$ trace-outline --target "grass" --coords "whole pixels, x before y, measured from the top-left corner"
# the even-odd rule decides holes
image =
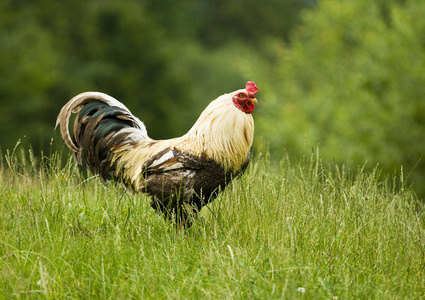
[[[114,184],[102,185],[97,177],[86,177],[70,159],[64,164],[60,155],[54,153],[38,161],[30,152],[6,154],[1,160],[0,185],[0,298],[24,299],[29,298],[60,299],[76,298],[127,299],[131,298],[176,299],[196,298],[213,299],[221,298],[264,299],[418,299],[425,297],[425,222],[424,207],[404,181],[403,174],[393,179],[393,184],[380,180],[379,169],[369,172],[359,169],[355,173],[342,166],[322,164],[318,154],[295,163],[286,158],[274,166],[267,155],[257,154],[245,175],[226,189],[219,198],[205,209],[192,227],[184,233],[177,233],[173,225],[165,222],[150,208],[148,199],[142,195],[133,195]]]

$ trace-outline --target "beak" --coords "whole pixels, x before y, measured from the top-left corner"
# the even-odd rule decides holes
[[[256,98],[252,98],[254,99],[251,99],[251,102],[255,104],[258,104],[258,100]]]

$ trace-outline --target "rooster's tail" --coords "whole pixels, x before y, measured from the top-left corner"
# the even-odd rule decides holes
[[[111,162],[113,154],[111,148],[121,145],[130,143],[134,143],[143,139],[149,139],[147,133],[145,125],[137,118],[131,114],[127,107],[117,100],[107,94],[96,92],[87,92],[78,95],[71,99],[61,110],[57,118],[56,127],[60,125],[61,134],[67,146],[73,151],[74,157],[80,165],[82,162],[82,156],[90,170],[95,174],[99,174],[102,179],[106,179],[107,175],[114,171]],[[70,118],[72,113],[78,113],[74,121],[73,136],[71,137],[69,130],[69,126]]]

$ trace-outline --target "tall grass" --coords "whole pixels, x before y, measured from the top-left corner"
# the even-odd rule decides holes
[[[203,210],[201,216],[189,230],[179,233],[150,208],[149,199],[143,195],[134,195],[113,184],[102,185],[97,177],[83,174],[70,158],[65,163],[59,154],[53,153],[38,160],[30,153],[16,153],[5,154],[1,161],[0,184],[0,297],[5,298],[105,298],[117,299],[140,298],[218,298],[351,299],[382,299],[421,298],[425,296],[425,223],[424,208],[404,182],[403,174],[394,179],[395,185],[380,180],[379,169],[369,173],[361,169],[352,171],[343,166],[321,164],[318,153],[297,163],[286,159],[273,166],[266,152],[256,155],[244,176],[231,184],[216,201]]]

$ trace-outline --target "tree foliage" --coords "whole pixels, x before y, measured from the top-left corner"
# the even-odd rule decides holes
[[[268,121],[264,120],[267,138],[275,149],[285,146],[299,152],[318,143],[324,155],[339,162],[352,161],[361,165],[368,161],[370,167],[378,163],[385,169],[392,172],[403,164],[406,173],[412,171],[419,190],[424,179],[425,165],[419,162],[425,153],[423,138],[425,130],[425,33],[425,2],[413,0],[394,2],[345,1],[328,0],[320,2],[316,9],[303,14],[303,24],[292,36],[290,53],[284,56],[276,73],[281,83],[268,107],[272,120],[281,120],[280,126],[269,126]]]

